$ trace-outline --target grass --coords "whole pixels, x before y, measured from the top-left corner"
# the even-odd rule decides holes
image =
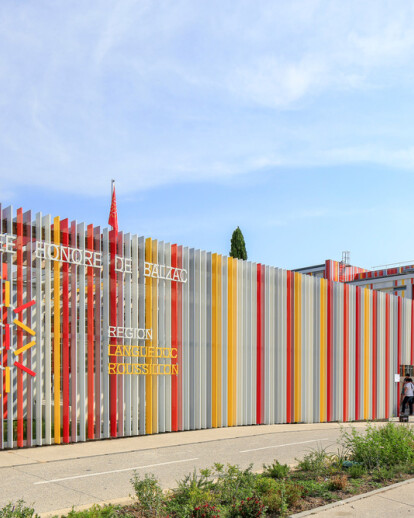
[[[215,464],[211,468],[193,472],[183,478],[173,490],[163,492],[158,480],[152,475],[141,477],[136,473],[131,481],[135,498],[134,504],[127,506],[94,506],[85,511],[71,511],[67,517],[74,518],[124,517],[151,518],[234,518],[274,516],[285,516],[361,493],[412,477],[414,473],[414,430],[408,425],[397,425],[389,423],[381,427],[368,426],[364,434],[355,430],[343,431],[340,441],[340,450],[335,454],[319,449],[312,450],[298,461],[296,468],[292,469],[276,460],[268,465],[264,465],[262,473],[254,473],[251,466],[245,469],[232,465]],[[14,505],[10,504],[0,510],[0,518],[31,518],[35,516],[33,509],[26,507],[21,501]]]

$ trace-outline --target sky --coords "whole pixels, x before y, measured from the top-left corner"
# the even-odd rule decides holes
[[[246,239],[249,260],[289,269],[321,263],[328,258],[340,260],[343,249],[351,251],[351,263],[365,268],[414,259],[414,242],[411,231],[414,218],[414,3],[403,0],[289,0],[95,0],[91,3],[80,0],[1,0],[0,5],[0,203],[106,227],[109,212],[111,178],[116,180],[119,230],[228,255],[232,231],[239,225]]]

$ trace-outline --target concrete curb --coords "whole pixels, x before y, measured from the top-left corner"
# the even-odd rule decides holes
[[[365,493],[341,500],[322,506],[298,513],[296,514],[290,515],[290,518],[300,518],[310,516],[320,512],[344,505],[376,495],[399,487],[408,484],[414,484],[414,478],[413,478],[397,483]]]
[[[65,508],[54,511],[44,512],[46,513],[37,513],[42,518],[51,518],[57,516],[59,517],[63,515],[67,515],[72,509],[76,511],[80,511],[90,509],[94,505],[104,506],[107,505],[127,505],[132,503],[135,501],[131,496],[126,498],[122,498],[103,501]]]

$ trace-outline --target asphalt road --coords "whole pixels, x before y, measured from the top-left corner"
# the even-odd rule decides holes
[[[0,508],[10,501],[16,502],[19,498],[34,506],[38,514],[88,504],[121,500],[133,494],[131,479],[135,471],[140,474],[153,473],[160,481],[163,488],[170,488],[176,486],[176,481],[195,469],[210,467],[215,462],[234,464],[247,468],[252,462],[254,471],[262,469],[262,465],[276,459],[283,463],[294,464],[296,460],[314,448],[324,448],[334,451],[338,448],[337,440],[340,436],[340,427],[336,424],[313,425],[279,425],[263,427],[240,427],[232,429],[186,432],[153,436],[146,442],[147,437],[94,442],[80,445],[53,446],[0,453],[0,473],[2,481],[0,487]]]

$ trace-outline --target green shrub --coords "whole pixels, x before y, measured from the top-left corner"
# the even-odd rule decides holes
[[[400,471],[409,474],[414,474],[414,463],[410,464],[406,464],[403,466],[400,465]]]
[[[257,475],[252,473],[252,464],[246,469],[242,469],[236,465],[228,465],[225,467],[221,464],[216,463],[214,466],[216,470],[212,473],[216,479],[216,483],[214,485],[214,492],[216,492],[219,502],[223,505],[232,505],[238,502],[253,496]]]
[[[240,501],[240,502],[233,504],[229,512],[229,518],[258,518],[265,515],[266,509],[263,503],[260,499],[255,496],[253,496]]]
[[[263,474],[256,477],[254,488],[254,492],[260,496],[267,495],[276,492],[280,486],[277,479],[273,479]]]
[[[258,476],[252,473],[252,465],[243,470],[239,466],[227,465],[216,463],[211,470],[200,470],[199,474],[195,471],[179,482],[177,488],[170,492],[169,496],[165,501],[165,513],[176,518],[183,518],[192,517],[194,513],[209,516],[218,515],[223,512],[230,513],[234,511],[234,506],[254,496],[255,487]]]
[[[286,464],[281,464],[276,460],[271,464],[269,465],[263,464],[263,470],[264,468],[263,474],[269,477],[277,479],[282,479],[287,477],[289,473],[290,469],[288,465]]]
[[[177,488],[171,491],[165,505],[167,514],[178,518],[183,517],[192,516],[194,512],[199,513],[195,509],[205,508],[205,512],[206,516],[210,516],[207,512],[214,511],[213,507],[217,504],[217,495],[212,491],[214,487],[214,483],[211,478],[212,470],[204,469],[197,474],[196,470],[192,473],[184,477],[184,479],[178,482]]]
[[[269,514],[272,515],[282,516],[286,515],[289,506],[285,498],[284,499],[284,494],[276,493],[269,493],[262,498],[264,504]]]
[[[0,518],[30,518],[34,517],[38,518],[38,516],[35,512],[33,508],[26,506],[23,500],[18,500],[16,504],[10,503],[0,509]]]
[[[219,518],[221,510],[213,505],[207,503],[203,505],[195,507],[192,511],[191,516],[191,518]]]
[[[363,477],[366,472],[366,470],[364,466],[360,464],[355,464],[351,466],[348,471],[350,477],[354,479],[357,479]]]
[[[378,467],[372,471],[372,479],[377,482],[384,482],[390,480],[394,478],[396,474],[395,468],[394,467],[390,468],[384,467]]]
[[[142,478],[135,472],[131,482],[134,488],[135,494],[137,501],[136,505],[139,511],[140,511],[147,516],[156,517],[161,515],[165,504],[163,492],[158,481],[152,473],[151,475],[145,474],[144,478]]]
[[[317,497],[327,499],[332,499],[332,494],[329,488],[330,486],[329,481],[317,481],[312,479],[310,480],[302,480],[301,483],[303,494],[307,496],[313,497]]]
[[[350,479],[349,482],[349,488],[348,490],[350,494],[356,494],[360,493],[362,485],[366,482],[363,479],[359,478],[357,479]]]
[[[214,507],[217,503],[216,495],[211,491],[195,487],[185,488],[181,487],[174,490],[170,493],[168,498],[165,503],[165,510],[168,515],[179,518],[183,518],[188,516],[192,516],[195,509],[206,507],[207,510],[211,510],[210,508]],[[209,516],[206,511],[206,516]],[[218,514],[214,512],[213,514]]]
[[[255,492],[262,500],[264,505],[271,514],[284,512],[287,511],[288,505],[286,499],[286,490],[285,486],[282,486],[280,480],[271,478],[263,474],[257,477],[255,487]]]
[[[302,484],[299,484],[292,481],[288,481],[284,482],[282,480],[281,485],[283,489],[284,496],[289,506],[294,506],[298,503],[301,498],[303,494],[304,489]]]
[[[295,506],[299,501],[304,493],[304,489],[302,485],[289,480],[276,480],[268,479],[273,481],[272,490],[262,493],[262,500],[264,505],[270,514],[278,513],[278,514],[283,515],[287,512],[289,508]]]
[[[381,467],[389,467],[398,464],[412,464],[414,461],[414,431],[408,426],[395,425],[394,423],[387,423],[386,425],[378,428],[368,424],[365,434],[358,432],[352,428],[351,432],[345,431],[342,432],[342,441],[348,450],[350,459],[357,462],[361,463],[366,469],[370,470]]]
[[[120,510],[120,506],[115,506],[109,505],[105,506],[93,505],[92,507],[86,510],[76,511],[73,509],[68,513],[67,517],[70,518],[112,518],[118,515],[118,511]]]
[[[323,475],[327,473],[332,464],[332,456],[327,453],[325,449],[324,448],[312,450],[301,460],[296,459],[298,462],[298,469],[301,471],[308,472],[316,476],[319,475]]]

